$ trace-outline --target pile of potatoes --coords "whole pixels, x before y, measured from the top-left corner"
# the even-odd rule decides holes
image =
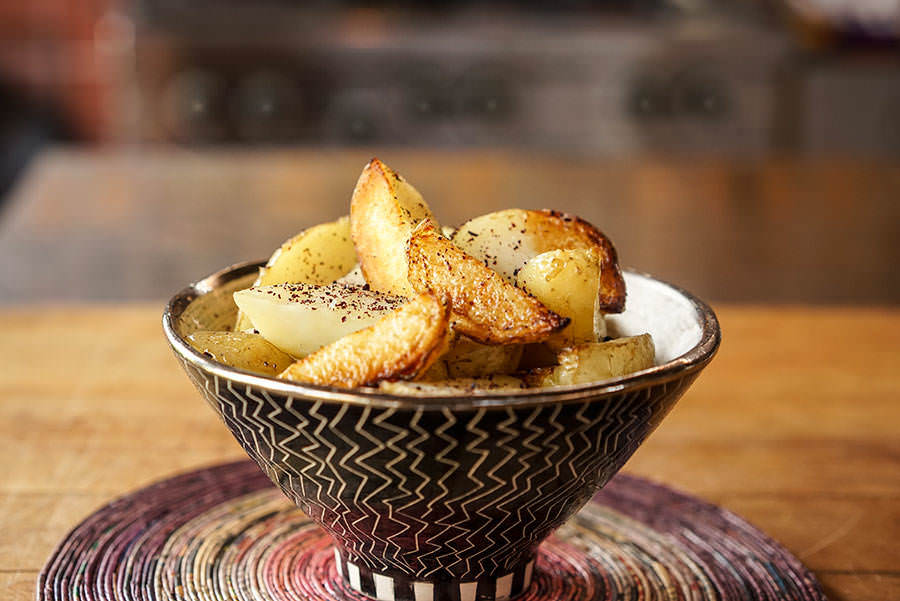
[[[627,293],[613,244],[596,227],[576,217],[554,211],[511,209],[479,216],[454,229],[441,227],[420,194],[404,179],[376,158],[363,169],[352,197],[349,217],[311,227],[285,242],[262,268],[253,286],[233,294],[239,310],[233,332],[196,332],[188,338],[196,350],[221,363],[256,373],[305,383],[346,388],[377,386],[387,393],[430,396],[592,383],[653,367],[655,352],[650,335],[609,339],[604,315],[623,311]]]

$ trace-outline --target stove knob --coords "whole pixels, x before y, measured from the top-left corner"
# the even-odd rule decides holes
[[[218,142],[226,136],[226,128],[223,121],[223,107],[226,91],[224,79],[216,73],[205,69],[190,69],[176,74],[169,82],[164,91],[161,105],[163,121],[169,133],[175,140],[191,143]]]
[[[639,118],[657,118],[672,117],[674,110],[674,100],[671,88],[658,79],[649,77],[645,77],[636,81],[632,87],[627,100],[627,109],[633,115]]]

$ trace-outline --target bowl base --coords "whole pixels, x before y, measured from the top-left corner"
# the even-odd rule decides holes
[[[475,579],[459,580],[430,581],[398,574],[384,574],[371,571],[359,562],[353,562],[342,549],[335,545],[334,550],[335,568],[347,587],[372,599],[380,601],[508,601],[518,596],[529,588],[533,578],[535,561],[532,556],[507,573],[494,577],[487,576]]]

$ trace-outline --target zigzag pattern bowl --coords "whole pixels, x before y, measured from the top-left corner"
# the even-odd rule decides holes
[[[163,318],[164,332],[189,377],[246,451],[281,490],[335,539],[337,566],[352,588],[384,601],[505,600],[525,590],[531,581],[534,552],[542,540],[577,511],[614,475],[658,424],[714,355],[721,338],[717,320],[708,306],[684,291],[644,275],[627,272],[628,310],[609,319],[612,331],[624,335],[650,331],[657,345],[657,367],[594,385],[504,393],[491,391],[454,397],[416,398],[387,395],[374,390],[343,390],[286,382],[223,366],[194,351],[184,338],[197,329],[227,329],[236,315],[231,293],[253,282],[259,263],[233,266],[183,290],[170,301]]]

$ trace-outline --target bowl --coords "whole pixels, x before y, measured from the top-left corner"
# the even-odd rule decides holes
[[[615,474],[656,427],[715,354],[720,341],[720,328],[710,307],[687,292],[650,276],[628,271],[625,275],[629,293],[626,312],[607,318],[614,336],[650,332],[656,344],[656,367],[595,384],[510,392],[490,391],[438,397],[411,397],[386,394],[374,389],[349,390],[303,384],[262,376],[216,363],[194,350],[185,338],[198,329],[229,329],[237,313],[231,293],[251,285],[262,263],[243,263],[220,271],[174,295],[165,310],[162,323],[169,342],[192,382],[252,459],[285,494],[334,538],[336,571],[355,590],[376,599],[401,601],[478,600],[504,601],[525,591],[532,580],[537,545],[589,500]]]

